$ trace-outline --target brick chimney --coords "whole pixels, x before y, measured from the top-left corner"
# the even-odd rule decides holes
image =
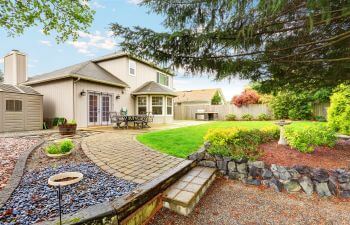
[[[17,85],[27,81],[27,57],[25,53],[22,53],[17,50],[12,50],[11,52],[7,54],[4,58],[4,83],[9,84]]]

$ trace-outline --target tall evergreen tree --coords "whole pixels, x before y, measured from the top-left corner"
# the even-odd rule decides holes
[[[331,87],[350,79],[350,0],[231,0],[145,0],[141,4],[149,8],[151,12],[164,16],[165,32],[159,32],[143,27],[125,27],[117,23],[111,24],[111,29],[116,36],[123,38],[121,45],[124,50],[149,60],[165,65],[176,67],[184,67],[187,71],[213,74],[217,80],[236,77],[260,82],[267,91],[290,89],[316,89],[320,87]]]

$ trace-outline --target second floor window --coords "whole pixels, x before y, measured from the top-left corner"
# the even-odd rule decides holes
[[[129,75],[136,76],[136,62],[132,60],[129,60]]]
[[[169,79],[168,75],[158,72],[157,75],[157,83],[167,86],[169,86]]]

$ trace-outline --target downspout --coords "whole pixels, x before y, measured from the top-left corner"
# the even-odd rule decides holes
[[[78,77],[77,80],[74,81],[74,78],[73,81],[73,96],[74,94],[73,99],[73,116],[74,118],[72,119],[76,120],[76,113],[75,104],[77,96],[76,89],[76,84],[80,79],[80,77]]]

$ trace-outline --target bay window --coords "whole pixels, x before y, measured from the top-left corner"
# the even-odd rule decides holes
[[[152,114],[155,115],[163,115],[163,97],[161,96],[152,96],[152,102],[151,100],[152,106]]]
[[[145,96],[141,96],[137,97],[137,108],[138,114],[146,114],[147,112],[147,97]]]
[[[171,97],[167,97],[166,100],[167,98],[167,106],[166,104],[167,110],[167,115],[172,115],[173,113],[173,102]]]

